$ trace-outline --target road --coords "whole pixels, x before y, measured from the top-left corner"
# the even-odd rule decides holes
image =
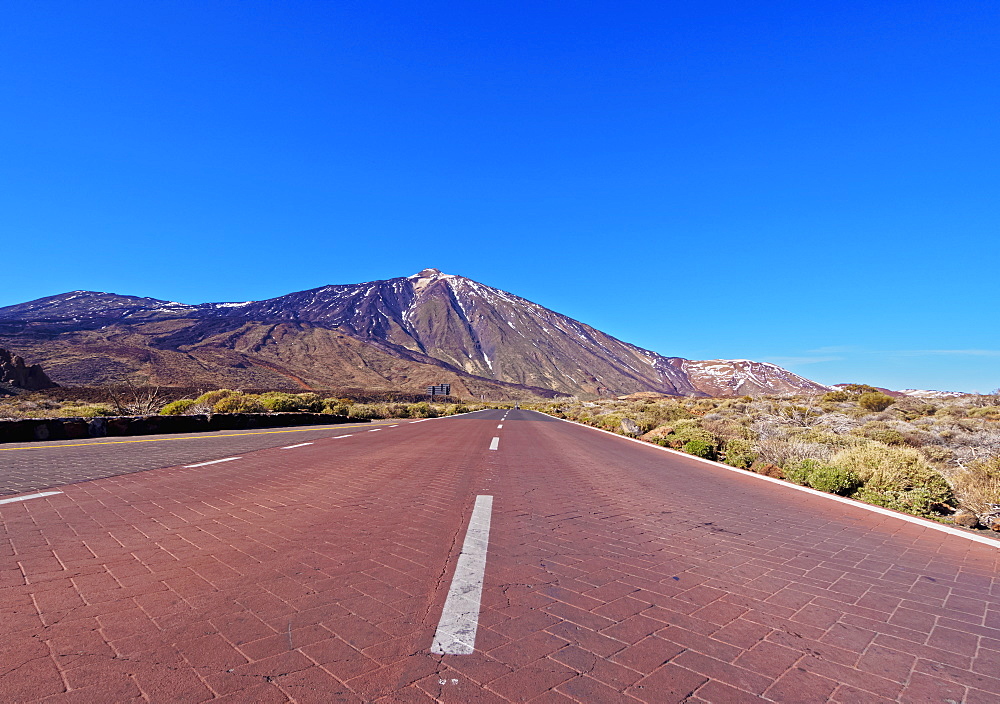
[[[17,468],[16,486],[61,493],[1,505],[0,601],[6,613],[0,651],[0,693],[3,701],[482,702],[1000,702],[1000,549],[802,492],[528,411],[490,411],[439,419],[306,429],[281,435],[266,431],[115,444],[34,443],[0,452],[0,482]]]

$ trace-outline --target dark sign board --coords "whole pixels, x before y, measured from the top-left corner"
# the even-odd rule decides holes
[[[450,384],[441,384],[427,387],[427,393],[432,396],[439,395],[443,395],[445,396],[450,395]]]

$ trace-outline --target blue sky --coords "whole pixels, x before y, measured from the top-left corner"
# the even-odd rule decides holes
[[[402,276],[432,266],[508,290],[659,353],[696,359],[743,358],[772,361],[821,382],[987,391],[1000,387],[1000,330],[996,324],[1000,173],[999,6],[994,2],[506,2],[83,2],[7,3],[0,27],[0,228],[7,260],[0,278],[0,306],[81,288],[191,302],[259,299],[317,286]]]

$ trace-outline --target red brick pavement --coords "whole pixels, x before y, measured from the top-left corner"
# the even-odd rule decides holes
[[[839,702],[1000,702],[1000,549],[788,489],[564,423],[514,422],[493,462],[497,496],[479,639],[485,652],[475,659],[445,658],[446,665],[496,694],[520,701],[554,692],[576,701]],[[464,700],[429,682],[425,691],[446,701]]]
[[[0,691],[7,701],[231,701],[660,702],[821,701],[1000,702],[1000,550],[735,474],[526,412],[512,412],[499,432],[495,412],[440,420],[288,450],[260,450],[236,462],[193,469],[162,469],[72,485],[61,495],[1,506],[0,602],[9,607],[0,659]],[[473,499],[479,493],[496,497],[476,654],[436,657],[428,652]],[[498,452],[485,450],[494,434],[502,437]]]
[[[46,488],[152,469],[172,467],[218,459],[253,451],[321,439],[387,425],[395,421],[376,421],[371,423],[239,431],[222,431],[202,433],[79,439],[62,441],[0,444],[0,496],[22,494]]]

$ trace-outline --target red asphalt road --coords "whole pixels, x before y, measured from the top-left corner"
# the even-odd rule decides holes
[[[61,487],[63,494],[0,506],[4,537],[0,577],[4,637],[0,643],[0,693],[3,701],[196,702],[212,699],[251,702],[618,702],[1000,702],[1000,549],[779,486],[529,412],[512,410],[498,431],[499,410],[368,431],[289,450],[274,448],[245,453],[236,461],[190,469],[157,469]],[[494,503],[476,650],[472,655],[432,655],[430,649],[476,495],[492,495]],[[141,452],[141,446],[122,445],[122,452]]]

